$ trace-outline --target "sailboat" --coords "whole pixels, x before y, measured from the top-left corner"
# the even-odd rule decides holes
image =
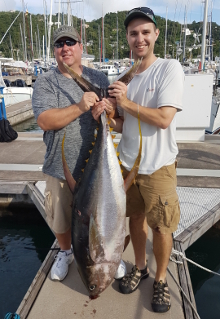
[[[3,62],[5,68],[6,67],[13,69],[23,68],[27,68],[27,65],[22,61],[15,61],[11,58],[0,58],[0,82],[2,83],[3,91],[4,102],[6,107],[10,105],[31,99],[33,91],[33,88],[26,85],[23,80],[11,82],[11,78],[10,75],[5,77],[5,82],[2,75],[2,68],[1,66]]]
[[[207,68],[205,62],[206,40],[206,30],[208,7],[208,0],[205,0],[203,27],[201,53],[201,61],[199,67],[191,67],[186,71],[185,69],[185,77],[183,103],[183,110],[182,114],[177,114],[177,140],[192,140],[205,141],[205,134],[220,134],[220,113],[219,109],[220,99],[220,89],[214,87],[215,79],[216,77],[211,68]]]

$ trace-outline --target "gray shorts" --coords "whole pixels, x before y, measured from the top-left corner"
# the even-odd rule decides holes
[[[46,179],[45,200],[45,206],[46,220],[49,226],[54,232],[58,234],[62,234],[67,232],[71,226],[72,206],[73,196],[67,184],[66,180],[58,179],[51,176],[45,174]]]

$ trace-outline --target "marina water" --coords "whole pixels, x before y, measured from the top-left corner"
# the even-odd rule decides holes
[[[55,239],[55,238],[41,215],[36,208],[29,208],[27,209],[21,208],[15,209],[0,209],[0,318],[4,319],[6,312],[15,312],[23,299],[27,291],[39,269]]]

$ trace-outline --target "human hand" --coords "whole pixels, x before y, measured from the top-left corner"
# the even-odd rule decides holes
[[[113,112],[113,110],[115,110],[117,105],[116,103],[116,99],[114,98],[107,98],[109,99],[103,98],[102,102],[103,100],[105,104],[105,109],[107,114],[109,114]]]
[[[96,102],[100,100],[99,99],[97,95],[93,92],[85,92],[82,97],[81,101],[77,104],[79,108],[82,112],[83,113],[87,112],[92,107],[93,107]]]
[[[97,102],[92,106],[92,110],[91,110],[93,118],[94,118],[97,122],[100,116],[103,112],[105,109],[105,103],[102,99],[102,101]]]
[[[116,105],[123,107],[123,103],[127,100],[127,86],[123,83],[124,82],[116,81],[108,87],[108,92],[110,97],[116,99]]]
[[[102,114],[104,110],[105,110],[107,114],[110,114],[116,107],[116,100],[113,98],[109,98],[107,99],[103,98],[102,101],[97,102],[93,105],[92,110],[92,114],[95,120],[98,120],[100,115]]]

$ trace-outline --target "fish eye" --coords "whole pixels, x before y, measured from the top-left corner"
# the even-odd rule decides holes
[[[94,285],[89,286],[89,290],[92,291],[96,288],[96,287],[95,283]]]

